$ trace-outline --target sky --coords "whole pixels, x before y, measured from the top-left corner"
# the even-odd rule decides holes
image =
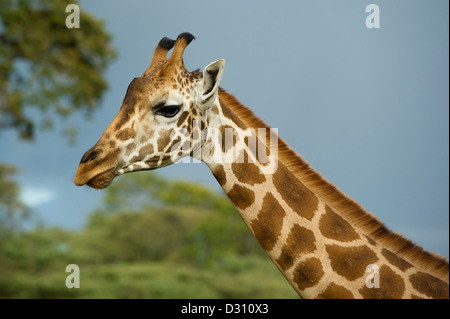
[[[118,56],[105,73],[109,88],[91,122],[79,114],[70,121],[77,125],[79,132],[77,143],[72,147],[62,135],[58,126],[52,131],[39,132],[34,142],[21,142],[14,132],[7,131],[0,134],[0,162],[12,163],[22,171],[17,179],[22,188],[21,198],[39,214],[46,225],[80,229],[85,224],[87,216],[99,205],[104,192],[74,185],[73,181],[78,163],[85,151],[92,147],[118,111],[130,81],[143,73],[149,64],[156,45],[164,35],[175,39],[180,32],[191,32],[196,38],[185,51],[184,62],[189,70],[202,69],[210,63],[222,58],[227,60],[221,86],[234,95],[271,126],[278,129],[280,136],[321,174],[385,223],[387,227],[406,236],[424,248],[449,257],[449,31],[448,0],[350,1],[212,1],[202,0],[180,1],[143,1],[80,0],[80,9],[102,19],[113,40]],[[198,182],[219,191],[219,186],[205,164],[175,164],[156,171],[164,177]],[[379,6],[380,28],[366,28],[366,6],[373,3]]]

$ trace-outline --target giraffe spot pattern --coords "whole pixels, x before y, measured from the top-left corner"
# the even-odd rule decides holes
[[[214,176],[221,186],[225,185],[227,180],[225,171],[222,165],[218,164],[213,168],[212,172]]]
[[[188,113],[190,112],[187,111],[183,112],[177,122],[177,126],[180,127],[181,127],[181,126],[184,122],[188,116],[190,114]]]
[[[375,263],[378,259],[373,251],[366,246],[348,247],[343,247],[336,245],[326,245],[326,250],[330,260],[331,266],[336,273],[351,281],[361,277],[365,274],[366,267],[370,264]]]
[[[347,242],[355,240],[360,239],[360,237],[353,227],[345,220],[340,216],[333,211],[328,205],[325,209],[325,214],[321,218],[319,224],[319,228],[321,232],[325,237],[339,241],[343,242]]]
[[[334,283],[330,283],[327,287],[322,293],[317,296],[318,299],[353,299],[355,298],[352,292],[345,288],[341,286]]]
[[[192,132],[192,144],[194,145],[196,143],[201,143],[200,139],[201,137],[201,133],[199,128],[197,127],[195,127]]]
[[[445,282],[429,274],[421,272],[416,273],[411,275],[409,278],[413,287],[418,291],[432,298],[439,299],[449,299],[449,285]]]
[[[172,129],[168,130],[161,130],[161,131],[158,138],[157,143],[158,150],[159,152],[163,152],[165,148],[168,144],[170,141],[171,132],[174,130]]]
[[[383,256],[387,259],[389,263],[395,266],[401,270],[404,271],[405,271],[413,266],[412,265],[403,259],[394,254],[390,251],[386,249],[383,248],[382,253]]]
[[[171,156],[169,155],[163,155],[161,159],[161,163],[165,165],[169,165],[167,164],[172,163],[171,158]]]
[[[116,138],[121,141],[126,141],[126,140],[134,138],[136,136],[136,132],[132,127],[128,127],[123,129],[116,134]]]
[[[291,229],[287,238],[286,243],[283,247],[281,253],[279,257],[276,261],[282,270],[286,270],[290,268],[294,263],[300,254],[313,252],[316,250],[315,239],[314,233],[310,230],[303,227],[297,224],[295,224]]]
[[[129,163],[131,164],[139,162],[143,160],[144,158],[143,156],[139,155],[137,155],[130,159]],[[134,166],[135,167],[137,167],[136,163]]]
[[[270,152],[268,148],[267,148],[265,144],[255,137],[249,138],[247,135],[244,139],[244,143],[247,145],[249,150],[253,157],[253,159],[262,165],[268,165],[270,162]]]
[[[252,163],[243,162],[245,163],[232,163],[232,170],[235,176],[240,182],[251,185],[259,184],[266,181],[265,175],[261,174],[259,167]]]
[[[213,156],[215,152],[215,142],[214,144],[211,138],[208,138],[208,139],[205,143],[202,148],[202,158],[207,159]]]
[[[130,163],[135,163],[143,160],[147,155],[152,154],[154,149],[152,144],[147,144],[141,148],[138,155],[134,157],[130,160]]]
[[[377,246],[376,242],[369,237],[367,236],[365,236],[369,243],[370,244],[373,246]]]
[[[238,138],[234,128],[230,126],[226,125],[219,127],[220,134],[221,132],[222,146],[222,153],[226,153],[235,146],[236,143]]]
[[[303,261],[297,265],[294,271],[293,275],[293,279],[296,284],[301,291],[307,288],[315,286],[320,280],[324,274],[323,268],[321,263],[318,258],[313,257]]]
[[[267,193],[264,198],[262,207],[258,214],[257,218],[252,221],[251,226],[256,238],[260,243],[263,248],[268,251],[272,250],[276,243],[280,235],[283,224],[283,220],[285,216],[285,212],[281,206],[271,193]]]
[[[230,199],[237,208],[244,209],[252,205],[255,199],[255,195],[253,191],[246,187],[235,184],[232,188],[227,194]]]
[[[222,107],[222,112],[225,117],[229,119],[240,128],[244,131],[247,127],[246,126],[239,117],[236,116],[224,103],[221,103]]]
[[[170,153],[175,152],[178,150],[181,143],[181,138],[182,137],[178,136],[176,138],[171,141],[170,145],[167,149]]]
[[[154,167],[158,162],[160,158],[159,156],[153,156],[155,157],[151,157],[144,162],[151,167]]]
[[[402,298],[405,291],[405,283],[403,279],[391,269],[388,266],[384,265],[379,268],[379,288],[373,287],[374,288],[369,288],[365,286],[359,290],[364,299],[397,299]]]
[[[181,146],[182,151],[187,152],[190,150],[191,142],[190,140],[186,140]]]
[[[299,181],[283,166],[279,164],[277,171],[273,175],[273,182],[275,186],[282,198],[291,209],[301,216],[311,221],[318,206],[318,200],[314,194]]]
[[[126,146],[125,153],[126,156],[128,156],[133,152],[136,147],[137,146],[133,143],[130,143],[130,144]]]

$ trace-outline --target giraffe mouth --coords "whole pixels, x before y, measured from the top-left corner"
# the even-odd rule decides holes
[[[114,178],[118,175],[114,169],[111,169],[107,171],[95,176],[87,182],[85,184],[95,189],[103,189],[109,186],[112,182]]]
[[[92,174],[92,170],[90,173],[84,169],[84,167],[78,169],[77,174],[74,181],[77,186],[81,186],[86,185],[92,188],[97,189],[103,189],[108,187],[113,181],[115,177],[125,174],[133,172],[148,170],[148,171],[156,169],[171,164],[171,162],[163,161],[160,164],[158,159],[147,160],[145,163],[135,163],[122,167],[123,168],[117,167],[111,168],[107,170],[96,174]]]
[[[119,175],[115,169],[114,168],[95,175],[91,177],[87,176],[87,174],[76,175],[74,181],[77,186],[81,186],[86,185],[95,189],[103,189],[109,186],[112,182],[115,177]]]

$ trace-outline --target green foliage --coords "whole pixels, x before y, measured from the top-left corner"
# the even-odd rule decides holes
[[[188,182],[182,181],[173,182],[162,178],[155,174],[147,172],[141,172],[138,174],[129,174],[116,179],[112,185],[107,189],[101,210],[110,213],[114,213],[132,209],[136,211],[142,211],[150,207],[158,208],[173,205],[185,207],[193,207],[218,211],[222,212],[227,211],[235,211],[229,200],[202,186]]]
[[[238,256],[254,255],[263,258],[267,258],[267,256],[242,220],[237,212],[234,209],[223,213],[217,212],[212,212],[199,222],[194,225],[187,235],[187,240],[188,244],[184,249],[184,254],[187,259],[199,267],[210,267],[215,264],[222,262],[224,257],[229,255]]]
[[[7,278],[0,276],[0,298],[164,298],[185,298],[189,299],[196,298],[298,298],[297,294],[277,272],[272,264],[258,258],[250,257],[245,257],[236,264],[244,264],[246,268],[240,266],[238,272],[234,267],[229,268],[225,266],[212,269],[200,269],[172,262],[139,262],[131,264],[108,264],[80,266],[81,279],[79,289],[68,289],[64,284],[67,273],[64,272],[64,267],[53,271],[44,271],[38,275],[30,273],[13,274]]]
[[[17,169],[11,166],[0,163],[0,241],[5,236],[18,229],[20,224],[28,215],[29,211],[27,207],[19,199],[20,189],[16,182],[13,180],[13,176],[17,173]]]
[[[0,132],[4,129],[15,129],[22,138],[33,139],[37,127],[50,128],[56,120],[67,119],[75,112],[89,113],[99,105],[99,101],[107,87],[103,74],[107,66],[114,58],[115,52],[110,44],[111,38],[104,29],[104,24],[87,12],[80,12],[80,29],[67,29],[65,22],[67,16],[66,7],[69,3],[63,0],[0,0]],[[20,227],[32,212],[19,200],[20,188],[13,178],[17,171],[11,166],[0,163],[0,277],[4,276],[14,268],[38,271],[55,260],[61,260],[61,256],[54,242],[57,236],[47,230],[19,234]],[[76,131],[73,126],[64,125],[65,129],[64,133],[72,142]],[[77,0],[69,2],[77,4]]]
[[[2,245],[4,257],[10,262],[7,268],[0,268],[0,297],[9,298],[226,298],[298,298],[295,292],[263,251],[227,198],[200,185],[179,181],[166,180],[152,173],[138,173],[124,175],[106,190],[102,206],[91,214],[85,227],[77,232],[54,228],[41,228],[17,234]],[[79,265],[81,276],[79,289],[69,289],[65,287],[65,266],[72,263]]]
[[[67,261],[68,255],[68,250],[65,243],[70,233],[58,228],[38,228],[30,231],[17,234],[3,243],[2,248],[3,255],[16,270],[19,269],[23,271],[40,272],[50,267],[63,264]]]
[[[57,114],[60,119],[66,118],[75,111],[90,111],[95,108],[108,86],[102,76],[107,66],[114,58],[115,52],[110,43],[111,38],[104,29],[104,24],[86,12],[80,11],[80,28],[68,29],[65,22],[68,13],[64,12],[69,3],[63,0],[2,0],[0,7],[0,129],[15,128],[23,138],[33,138],[36,126],[51,127],[54,121],[50,114]],[[74,128],[69,126],[67,134],[71,134]],[[38,115],[42,116],[41,123],[37,122]]]
[[[107,215],[99,213],[95,214],[86,228],[83,233],[83,238],[87,241],[82,244],[83,251],[73,251],[80,254],[79,258],[90,263],[102,263],[129,262],[158,260],[168,258],[172,251],[178,250],[183,244],[184,239],[183,236],[187,230],[189,221],[173,211],[158,211],[150,210],[144,213],[126,212],[115,215]],[[99,250],[103,253],[98,254]]]

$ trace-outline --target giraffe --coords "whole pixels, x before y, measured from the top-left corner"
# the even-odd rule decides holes
[[[192,157],[205,163],[234,205],[244,221],[278,269],[302,298],[449,298],[449,265],[446,259],[423,249],[404,237],[387,229],[379,220],[325,179],[283,141],[274,130],[269,127],[235,97],[218,86],[224,71],[225,60],[219,60],[207,65],[203,71],[188,72],[182,59],[185,49],[195,37],[189,33],[182,33],[174,40],[165,37],[156,46],[150,65],[141,76],[131,81],[119,112],[94,146],[82,156],[74,181],[77,186],[87,185],[99,189],[107,188],[115,177],[126,173],[160,168]],[[172,49],[172,55],[167,59],[168,52]]]

